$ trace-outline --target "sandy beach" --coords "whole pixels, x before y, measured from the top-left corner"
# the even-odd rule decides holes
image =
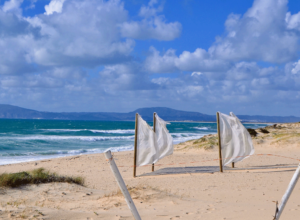
[[[275,212],[275,201],[280,201],[299,162],[300,136],[300,123],[292,123],[266,127],[270,133],[263,133],[257,128],[258,136],[253,138],[253,142],[255,149],[255,155],[236,164],[234,169],[229,167],[222,173],[218,172],[218,151],[216,139],[216,135],[210,135],[198,140],[189,141],[175,146],[174,154],[163,159],[155,166],[155,172],[151,174],[151,166],[137,167],[137,177],[133,179],[133,151],[113,153],[114,158],[129,190],[142,219],[149,220],[156,219],[160,220],[190,219],[223,220],[273,219]],[[39,161],[0,166],[0,173],[7,173],[31,170],[41,167],[61,175],[76,176],[81,176],[85,178],[85,187],[66,183],[54,183],[35,185],[30,185],[14,189],[0,189],[0,219],[105,219],[128,220],[133,218],[117,185],[104,154],[92,154]],[[300,189],[300,183],[298,183],[280,219],[298,219],[300,214],[300,200],[298,196]]]

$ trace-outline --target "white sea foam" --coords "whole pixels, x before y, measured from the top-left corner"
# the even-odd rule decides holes
[[[174,144],[178,144],[183,142],[191,140],[196,139],[202,138],[205,134],[197,134],[199,135],[191,136],[185,136],[174,138],[173,137],[173,142]]]
[[[58,132],[76,132],[81,131],[85,131],[88,129],[39,129],[43,131]]]
[[[115,136],[111,137],[101,136],[102,137],[96,136],[66,136],[44,135],[32,135],[34,136],[16,137],[1,137],[1,139],[10,139],[29,140],[72,140],[91,141],[96,141],[115,140],[125,140],[134,139],[134,136]]]
[[[210,128],[206,127],[194,127],[195,129],[202,130],[208,130]]]
[[[200,133],[172,133],[170,134],[174,137],[185,137],[196,136],[200,135]]]
[[[1,156],[0,165],[17,163],[34,161],[62,157],[78,155],[87,154],[103,153],[107,149],[101,148],[94,148],[92,149],[85,149],[63,150],[54,150],[46,152],[32,153],[29,152],[24,155],[20,156]],[[79,136],[59,136],[51,135],[53,136],[39,135],[34,136],[20,137],[13,137],[16,138],[26,140],[57,140],[80,139],[86,141],[109,140],[126,140],[124,139],[131,140],[135,138],[133,136],[104,137]],[[194,133],[173,133],[173,140],[174,144],[176,144],[190,140],[194,139],[198,139],[204,136],[204,134]],[[133,144],[127,145],[117,147],[113,147],[109,148],[112,152],[127,151],[133,150]]]
[[[134,150],[134,146],[132,145],[127,145],[129,146],[114,147],[109,148],[109,150],[111,150],[113,152],[127,151],[131,151]]]
[[[135,132],[135,130],[133,129],[123,129],[107,130],[103,130],[87,129],[40,129],[44,131],[57,132],[73,132],[86,131],[90,131],[94,133],[103,133],[120,134],[134,134]]]
[[[27,152],[23,154],[22,151],[18,151],[13,154],[4,151],[0,158],[0,165],[47,159],[85,154],[103,153],[110,146],[109,150],[116,152],[133,150],[134,129],[124,129],[102,130],[94,129],[88,128],[90,129],[40,129],[39,132],[46,131],[36,135],[30,134],[21,135],[17,133],[12,134],[10,133],[1,133],[0,139],[2,143],[11,145],[11,142],[16,141],[12,146],[18,146],[21,150],[23,145],[28,146],[34,145],[33,149],[41,151],[37,152]],[[209,125],[205,125],[208,127],[201,127],[201,125],[191,124],[188,129],[187,133],[184,133],[185,128],[175,128],[176,133],[172,133],[174,144],[176,144],[195,139],[198,139],[202,137],[206,134],[210,133],[211,129]],[[39,140],[50,141],[47,143],[42,143],[48,148],[43,148],[52,150],[42,152],[43,145],[40,146],[39,143],[27,143],[31,140]],[[64,143],[67,149],[59,148],[61,150],[57,150],[51,146],[49,146],[57,143]],[[75,132],[86,132],[84,136],[77,136]],[[94,141],[105,141],[105,148],[103,147],[104,143],[91,143]],[[250,124],[246,126],[258,127],[263,126],[256,124]],[[53,134],[49,135],[45,132],[54,132]],[[87,146],[91,149],[83,149]],[[74,149],[76,145],[78,149]],[[65,133],[62,132],[69,132]]]
[[[133,129],[119,129],[115,130],[89,130],[95,133],[106,133],[121,134],[134,134],[135,132],[135,130]]]
[[[108,149],[100,148],[97,148],[93,149],[82,149],[63,151],[53,151],[49,152],[33,153],[28,153],[25,155],[16,157],[14,156],[7,156],[1,157],[0,164],[1,165],[18,163],[25,162],[36,161],[40,160],[56,158],[61,157],[71,156],[87,154],[103,153],[103,152]],[[115,147],[109,148],[112,152],[127,151],[133,150],[133,145],[123,145],[125,146]]]
[[[36,161],[39,160],[55,158],[59,157],[60,156],[56,156],[52,155],[53,156],[48,156],[32,157],[27,156],[11,157],[1,157],[0,164],[0,165],[13,164],[24,162]]]
[[[204,136],[206,134],[194,133],[171,133],[171,134],[173,137],[173,142],[174,144],[178,144],[189,140],[198,139]]]
[[[92,149],[80,149],[64,151],[58,151],[52,152],[50,153],[52,154],[60,154],[68,156],[71,155],[91,154],[99,153],[103,153],[103,152],[108,149],[99,148],[96,148]],[[113,152],[126,151],[133,150],[133,145],[127,145],[123,146],[107,148]],[[51,152],[48,152],[45,153],[49,153]]]

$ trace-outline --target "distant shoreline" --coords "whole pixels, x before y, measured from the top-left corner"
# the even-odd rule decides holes
[[[246,122],[240,121],[244,124],[271,124],[280,123],[278,122]],[[172,122],[176,122],[191,123],[218,123],[216,122],[211,122],[195,121],[166,121],[172,123]]]
[[[0,118],[0,120],[40,120],[57,121],[91,121],[98,122],[96,121],[103,122],[135,122],[135,120],[118,120],[114,121],[110,120],[95,120],[73,119],[51,119],[33,118],[31,119],[27,118]],[[294,122],[245,122],[241,121],[242,123],[247,124],[272,124],[279,123],[277,124],[290,123],[296,123]],[[168,122],[172,122],[189,123],[218,123],[215,121],[216,122],[210,121],[166,121]]]
[[[15,158],[13,162],[11,161],[7,161],[2,164],[3,163],[0,163],[0,167],[4,165],[11,164],[28,162],[35,161],[49,160],[56,158],[60,158],[76,156],[81,155],[87,155],[100,154],[102,153],[109,148],[104,148],[106,149],[100,149],[96,151],[92,152],[85,152],[70,154],[66,154],[44,155],[40,155],[33,158],[34,157],[28,156],[29,157],[25,156],[19,158]],[[124,146],[120,146],[118,147],[114,147],[110,148],[113,152],[122,152],[131,151],[134,149],[129,147],[128,148],[124,148]],[[196,140],[203,137],[201,135],[216,134],[216,132],[212,132],[206,133],[205,130],[203,134],[202,132],[199,137],[194,137],[194,138],[173,143],[176,145],[180,143],[184,143],[191,140]],[[191,123],[189,124],[195,123],[212,124],[212,123],[216,124],[216,122],[201,122],[187,121],[189,122],[183,121],[171,121],[171,123],[176,123],[174,122],[183,123]],[[262,124],[258,127],[266,127],[263,125],[270,125],[270,123],[248,123],[251,124]],[[1,159],[9,160],[13,158],[5,157]],[[206,125],[202,125],[203,127],[207,127]],[[190,125],[192,127],[197,125]]]
[[[0,118],[4,120],[6,119],[11,120],[23,120],[68,120],[91,121],[134,121],[136,113],[140,114],[144,120],[149,121],[153,121],[153,113],[155,112],[163,119],[167,121],[188,122],[188,121],[195,122],[207,123],[216,122],[216,117],[215,113],[211,115],[198,112],[187,111],[179,110],[174,109],[165,107],[156,107],[140,108],[130,112],[51,112],[39,111],[33,110],[11,105],[0,104]],[[253,115],[241,115],[237,114],[237,117],[242,121],[247,121],[255,123],[281,123],[300,122],[300,116],[275,116]]]

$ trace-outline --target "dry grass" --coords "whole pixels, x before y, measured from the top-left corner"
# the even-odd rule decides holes
[[[260,143],[264,141],[264,139],[273,139],[273,143],[281,141],[287,141],[294,138],[298,139],[300,137],[300,133],[299,131],[300,126],[297,125],[300,123],[286,123],[284,124],[275,124],[271,126],[266,126],[265,128],[251,129],[247,129],[250,134],[251,135],[253,140],[255,139],[256,141]],[[179,150],[187,149],[192,149],[190,148],[198,149],[211,150],[215,149],[218,145],[218,139],[217,134],[213,134],[215,135],[207,135],[199,139],[187,141],[187,142],[179,144],[179,146],[178,144]]]
[[[194,140],[193,144],[194,146],[192,147],[197,148],[202,148],[206,150],[211,149],[212,149],[217,146],[218,146],[218,137],[215,135],[208,135],[206,136],[205,136],[199,139],[195,140]]]
[[[261,144],[267,141],[268,143],[270,140],[270,144],[275,144],[296,143],[300,143],[300,123],[285,123],[283,124],[276,124],[269,126],[264,127],[266,128],[251,129],[247,129],[250,134],[252,138],[257,144]],[[188,141],[177,145],[177,150],[201,149],[208,150],[216,150],[218,145],[218,139],[217,134],[211,134],[203,137],[199,139],[193,140]]]
[[[259,132],[259,135],[254,139],[258,139],[258,141],[260,141],[264,139],[272,141],[269,143],[272,144],[279,144],[294,143],[298,143],[300,139],[300,126],[297,125],[300,123],[286,123],[282,124],[276,124],[255,130]],[[263,131],[266,130],[267,132]]]
[[[168,196],[169,197],[176,197],[181,198],[184,196],[182,195],[172,194],[171,191],[166,189],[164,190],[158,189],[160,188],[140,184],[140,185],[132,187],[128,187],[127,185],[127,188],[133,200],[134,199],[135,199],[143,201],[148,201],[154,198],[157,199]],[[117,197],[122,197],[123,199],[123,195],[120,189],[117,190],[108,194],[106,194],[102,197],[99,199],[104,199],[104,198],[113,200]],[[116,203],[115,206],[117,206],[122,205]]]
[[[84,185],[84,179],[81,177],[74,177],[60,176],[55,173],[51,173],[43,168],[39,168],[31,171],[26,171],[15,173],[4,173],[0,175],[0,188],[3,187],[12,187],[10,188],[19,187],[28,184],[37,184],[55,182],[61,182],[74,183],[80,185]]]
[[[196,139],[184,142],[177,145],[177,149],[175,150],[187,150],[192,148],[196,149],[200,149],[211,150],[218,146],[218,139],[216,134],[210,134],[198,139]]]

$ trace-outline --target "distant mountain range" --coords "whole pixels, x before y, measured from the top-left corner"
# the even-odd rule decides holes
[[[145,108],[141,108],[131,112],[126,113],[106,112],[45,112],[28,109],[15,106],[12,105],[0,104],[0,118],[5,119],[43,119],[66,120],[88,120],[111,121],[130,121],[135,120],[135,113],[139,113],[146,121],[152,121],[153,117],[153,112],[155,112],[162,118],[167,121],[192,121],[215,122],[217,116],[204,114],[197,112],[182,111],[169,108],[161,107]],[[300,117],[290,116],[263,116],[257,115],[253,116],[245,115],[237,115],[241,121],[246,122],[276,122],[280,123],[287,122],[300,122]]]

